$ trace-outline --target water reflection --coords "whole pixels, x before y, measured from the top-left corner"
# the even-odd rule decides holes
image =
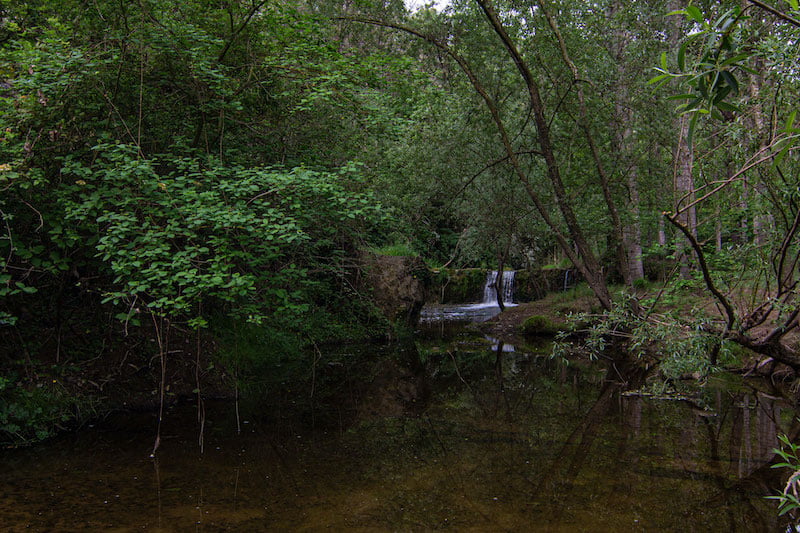
[[[516,352],[514,345],[510,344],[498,339],[488,336],[483,337],[488,340],[491,344],[491,350],[495,352]]]
[[[374,531],[453,529],[459,531],[778,531],[786,528],[765,496],[780,486],[781,472],[769,468],[777,431],[798,434],[791,406],[766,384],[712,382],[685,401],[666,401],[620,394],[644,377],[624,369],[561,363],[534,353],[503,351],[486,339],[461,332],[446,340],[429,339],[397,348],[347,347],[325,354],[316,367],[313,396],[308,383],[293,383],[242,409],[249,422],[237,436],[233,405],[208,402],[205,454],[199,454],[193,406],[173,409],[166,418],[163,441],[156,461],[147,460],[153,428],[151,415],[128,415],[109,421],[102,428],[70,436],[31,450],[8,451],[0,460],[5,475],[0,490],[0,518],[10,531],[129,530],[142,528],[169,531],[364,529]]]

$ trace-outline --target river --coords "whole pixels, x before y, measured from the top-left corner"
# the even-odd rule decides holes
[[[728,376],[712,379],[677,398],[663,399],[627,392],[632,383],[619,367],[551,359],[548,343],[498,348],[498,342],[467,329],[431,324],[423,328],[413,342],[384,346],[354,344],[305,355],[303,380],[275,383],[239,406],[239,419],[233,402],[206,402],[202,449],[195,405],[174,405],[166,414],[161,445],[155,458],[150,458],[155,424],[153,413],[121,413],[86,428],[27,449],[5,450],[0,457],[0,523],[3,531],[424,531],[441,529],[467,531],[786,531],[786,520],[778,517],[775,503],[763,498],[780,488],[781,471],[769,468],[778,432],[792,432],[795,412],[770,383]]]

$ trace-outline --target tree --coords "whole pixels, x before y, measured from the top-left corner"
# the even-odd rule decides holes
[[[786,336],[798,327],[797,286],[797,268],[800,257],[796,236],[800,226],[800,210],[796,201],[794,176],[797,171],[798,130],[795,126],[796,109],[774,106],[774,130],[768,144],[760,144],[736,170],[706,184],[702,190],[690,191],[698,197],[668,216],[668,220],[683,234],[693,249],[706,287],[715,296],[725,322],[708,326],[707,331],[721,339],[727,339],[795,368],[800,368],[800,355]],[[776,103],[796,101],[798,87],[791,70],[784,61],[796,59],[796,51],[785,46],[795,38],[800,24],[791,14],[780,12],[761,2],[749,2],[745,9],[763,8],[781,21],[775,37],[755,44],[746,40],[754,34],[745,33],[744,11],[735,6],[720,14],[690,6],[679,12],[702,28],[679,48],[678,72],[669,72],[662,63],[662,80],[680,78],[689,91],[683,98],[688,102],[683,106],[692,132],[706,115],[724,122],[735,114],[745,115],[734,102],[741,85],[739,78],[749,73],[758,74],[745,63],[758,55],[764,59],[765,74],[780,81],[781,91],[773,97]],[[714,256],[706,251],[697,235],[682,217],[688,209],[701,206],[722,194],[733,191],[746,174],[759,169],[761,188],[749,189],[759,195],[758,200],[769,206],[767,212],[778,213],[773,231],[767,232],[761,227],[757,245],[742,244],[736,248],[737,258],[745,265],[744,276],[721,278],[710,263]],[[756,100],[749,111],[758,119],[762,103]],[[715,150],[730,150],[729,145],[720,143]],[[748,198],[749,207],[753,207],[754,199]],[[797,12],[796,2],[790,7]],[[735,128],[728,135],[736,135]]]

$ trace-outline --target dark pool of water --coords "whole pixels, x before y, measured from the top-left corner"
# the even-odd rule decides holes
[[[168,411],[156,459],[149,458],[154,436],[153,414],[119,415],[90,428],[29,449],[4,451],[0,457],[0,528],[4,531],[315,531],[320,530],[401,531],[767,531],[786,530],[772,502],[762,498],[781,487],[782,473],[769,467],[778,432],[790,432],[795,413],[767,383],[713,380],[690,394],[691,401],[663,400],[623,394],[625,377],[617,370],[550,360],[547,346],[516,347],[515,352],[493,352],[491,340],[450,329],[445,337],[425,331],[414,344],[401,347],[343,347],[310,359],[305,382],[288,383],[241,408],[240,435],[232,402],[207,403],[202,454],[195,406],[181,405]]]

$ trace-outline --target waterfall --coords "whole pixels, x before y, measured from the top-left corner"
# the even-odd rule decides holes
[[[513,305],[514,293],[514,287],[515,271],[504,271],[503,275],[501,291],[504,305]],[[489,305],[493,306],[497,305],[497,297],[494,285],[498,275],[498,271],[490,271],[487,275],[483,298],[482,305]]]

